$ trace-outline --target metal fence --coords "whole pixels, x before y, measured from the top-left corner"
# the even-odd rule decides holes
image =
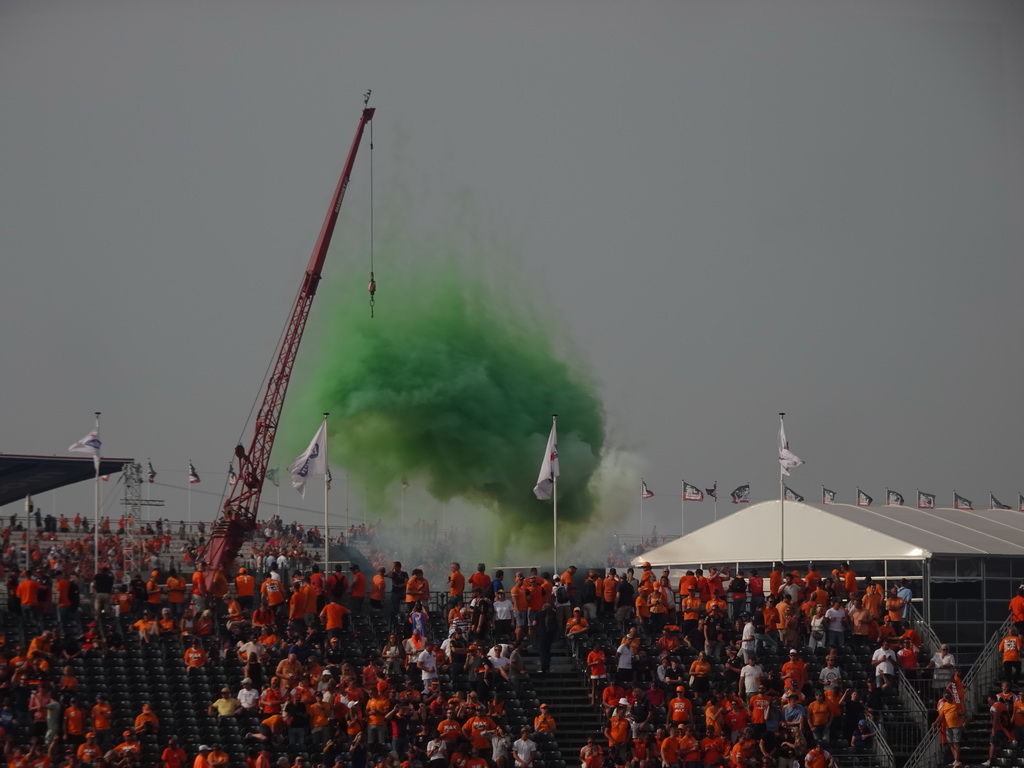
[[[999,647],[1000,641],[1005,635],[1011,622],[1009,616],[992,636],[964,679],[964,706],[969,713],[976,708],[979,697],[992,688],[999,677],[1001,669]],[[943,756],[943,750],[937,726],[929,726],[918,747],[913,751],[905,764],[904,768],[933,768],[941,763]]]

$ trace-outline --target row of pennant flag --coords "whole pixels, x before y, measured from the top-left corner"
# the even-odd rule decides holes
[[[326,458],[326,418],[307,449],[289,467],[292,485],[304,496],[306,478],[311,474],[325,476],[327,490],[331,489],[332,477]],[[95,430],[70,446],[68,450],[72,452],[91,454],[98,473],[102,454],[102,444],[98,426]],[[191,459],[188,463],[188,481],[189,485],[201,483],[201,479]],[[227,479],[230,486],[235,486],[239,479],[232,460],[229,464]],[[266,477],[276,488],[280,485],[277,468],[269,468]],[[157,475],[151,460],[147,460],[147,482],[155,483]],[[101,479],[105,482],[110,480],[110,475],[102,475]]]
[[[717,481],[712,487],[703,490],[699,487],[682,481],[682,501],[701,502],[708,498],[718,501]],[[730,494],[732,504],[750,503],[750,483],[739,485]],[[936,494],[918,490],[917,495],[917,509],[936,509]],[[886,489],[885,498],[885,506],[906,506],[905,497],[897,491]],[[975,510],[972,500],[954,491],[952,508],[960,510]],[[874,503],[873,497],[858,488],[856,495],[856,506],[869,507]],[[837,492],[822,486],[821,491],[821,503],[826,504],[837,504]],[[988,510],[1009,510],[1014,508],[1002,502],[990,491]],[[805,502],[805,497],[784,484],[785,501]],[[641,500],[647,500],[655,496],[644,480],[641,479]],[[1017,511],[1024,512],[1024,494],[1018,493]]]

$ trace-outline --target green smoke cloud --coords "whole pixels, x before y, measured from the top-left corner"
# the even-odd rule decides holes
[[[423,243],[392,232],[377,258],[379,287],[374,319],[370,318],[364,281],[351,279],[357,268],[344,268],[349,279],[335,279],[322,285],[315,307],[317,329],[310,341],[313,373],[297,383],[300,399],[310,406],[330,412],[330,459],[364,487],[372,510],[388,510],[387,492],[407,477],[439,500],[463,499],[495,511],[506,536],[542,544],[550,539],[551,502],[536,501],[533,491],[554,412],[558,414],[560,528],[588,520],[595,504],[588,485],[600,459],[605,436],[604,414],[593,379],[564,342],[554,318],[538,310],[499,254],[483,253],[478,239],[463,247],[449,242]],[[504,262],[501,279],[486,279],[479,264]]]

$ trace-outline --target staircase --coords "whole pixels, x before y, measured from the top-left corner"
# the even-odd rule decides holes
[[[577,661],[556,644],[551,661],[551,671],[547,674],[531,673],[530,679],[539,703],[547,703],[557,722],[556,742],[563,759],[570,760],[577,755],[589,736],[600,734],[603,729],[603,721],[599,703],[593,706],[589,704],[589,683],[580,671]]]
[[[998,651],[998,643],[1006,633],[1010,624],[1009,616],[990,639],[984,650],[974,664],[964,680],[966,709],[975,716],[965,729],[961,760],[965,766],[979,766],[987,757],[990,720],[984,698],[987,693],[995,688],[1001,672],[1001,657]],[[931,727],[924,736],[914,752],[905,763],[905,768],[930,768],[947,763],[946,756],[948,749],[941,745],[937,727]],[[1005,749],[997,753],[994,765],[1005,766],[1024,766],[1024,761],[1015,758],[1012,752]]]

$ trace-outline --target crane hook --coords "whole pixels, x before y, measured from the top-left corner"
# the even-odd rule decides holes
[[[375,303],[376,282],[374,277],[374,273],[371,271],[370,279],[368,285],[368,289],[370,296],[369,302],[371,311],[371,319],[373,316],[373,311]]]

